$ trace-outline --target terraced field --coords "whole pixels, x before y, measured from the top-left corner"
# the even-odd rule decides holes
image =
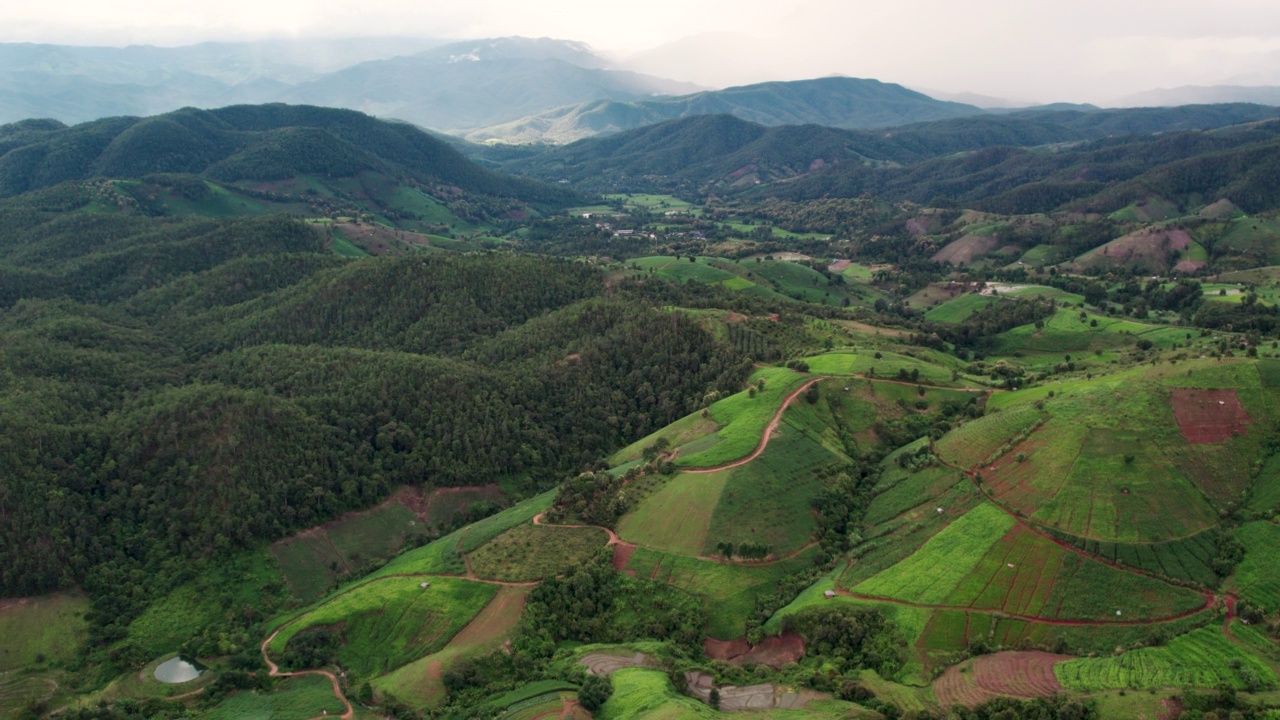
[[[1224,683],[1239,690],[1249,686],[1274,687],[1277,681],[1275,673],[1264,663],[1226,638],[1219,628],[1209,626],[1172,639],[1166,646],[1138,649],[1112,657],[1082,658],[1055,665],[1055,673],[1064,687],[1071,690],[1092,691],[1118,688],[1125,689],[1141,689],[1171,687],[1193,687],[1212,688]]]

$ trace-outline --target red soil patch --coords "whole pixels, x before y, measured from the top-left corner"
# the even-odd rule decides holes
[[[828,269],[830,272],[837,273],[841,272],[848,268],[853,262],[849,260],[841,259],[829,265]]]
[[[942,707],[947,708],[957,705],[972,707],[1000,696],[1008,696],[1020,698],[1047,697],[1063,690],[1053,671],[1053,665],[1072,657],[1036,651],[1026,652],[1004,652],[977,657],[970,661],[949,667],[935,682],[934,691]]]
[[[750,665],[761,664],[770,666],[776,669],[789,662],[796,662],[804,656],[805,652],[803,637],[793,633],[786,633],[781,635],[765,637],[756,647],[750,647],[744,637],[731,641],[724,641],[708,638],[704,643],[704,650],[709,658],[727,661],[736,665]]]
[[[1235,389],[1211,390],[1188,388],[1174,388],[1171,393],[1170,400],[1176,420],[1185,438],[1192,444],[1206,444],[1226,442],[1237,433],[1243,434],[1251,419],[1240,403]]]
[[[1190,260],[1182,260],[1175,265],[1173,270],[1177,272],[1194,272],[1201,269],[1207,265],[1206,261]]]
[[[612,565],[615,570],[626,573],[632,577],[636,576],[635,570],[626,568],[638,546],[620,542],[614,545],[614,553]]]

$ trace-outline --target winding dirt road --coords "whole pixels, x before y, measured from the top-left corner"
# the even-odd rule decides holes
[[[742,458],[719,466],[704,468],[680,468],[679,472],[694,474],[704,474],[717,472],[742,466],[754,460],[762,454],[767,447],[772,436],[787,409],[793,400],[815,383],[828,378],[824,377],[818,377],[808,381],[787,396],[764,431],[761,440],[753,452]]]
[[[336,675],[328,671],[322,670],[309,670],[286,672],[281,672],[277,664],[272,661],[267,651],[267,647],[283,628],[283,626],[274,631],[269,637],[265,639],[260,647],[262,657],[268,668],[268,675],[272,677],[296,677],[308,675],[318,675],[326,677],[331,681],[334,694],[343,704],[345,708],[344,713],[340,716],[341,720],[352,720],[354,713],[354,708],[343,692]],[[315,717],[328,717],[326,714]]]

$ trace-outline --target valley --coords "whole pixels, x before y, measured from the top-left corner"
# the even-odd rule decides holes
[[[1280,716],[1280,591],[1274,559],[1280,538],[1280,325],[1274,111],[1255,106],[954,117],[883,133],[799,125],[768,127],[726,116],[685,118],[559,147],[479,149],[347,110],[265,104],[0,129],[0,389],[0,555],[0,718],[266,717],[421,718],[911,718]],[[164,683],[155,669],[180,657],[196,678]]]

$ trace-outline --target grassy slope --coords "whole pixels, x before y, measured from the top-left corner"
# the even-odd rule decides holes
[[[37,664],[41,656],[46,661],[56,663],[69,661],[75,657],[86,638],[87,626],[83,618],[89,607],[88,599],[68,592],[32,598],[0,601],[0,663],[0,673]]]
[[[304,613],[282,628],[268,648],[278,656],[291,638],[307,628],[331,626],[342,623],[344,643],[337,653],[341,664],[357,676],[367,678],[395,668],[440,649],[492,599],[497,589],[494,585],[452,578],[434,578],[428,589],[419,588],[419,578],[387,578],[359,586]]]

